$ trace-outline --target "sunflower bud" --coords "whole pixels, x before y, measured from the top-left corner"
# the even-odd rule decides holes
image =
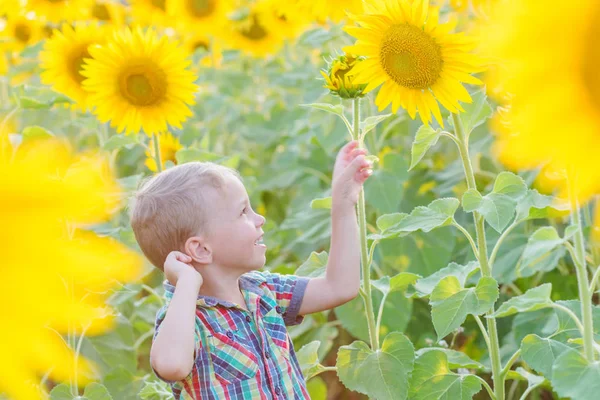
[[[323,87],[330,89],[331,93],[346,99],[360,97],[364,96],[363,91],[367,85],[366,83],[362,84],[357,84],[353,83],[353,77],[348,75],[350,71],[357,63],[361,62],[365,59],[361,57],[356,57],[349,55],[343,55],[330,61],[327,71],[321,71],[321,73],[325,79],[326,85]]]

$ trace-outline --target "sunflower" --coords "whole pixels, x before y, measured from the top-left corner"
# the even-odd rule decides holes
[[[113,239],[100,237],[82,228],[87,225],[104,222],[119,203],[120,191],[105,159],[92,154],[72,155],[65,143],[54,140],[36,140],[21,144],[11,158],[0,152],[0,219],[3,223],[0,240],[3,261],[0,265],[0,302],[12,305],[3,310],[3,322],[12,329],[0,329],[0,349],[3,361],[0,365],[0,390],[14,400],[40,399],[39,390],[30,382],[37,383],[47,371],[54,382],[73,379],[76,365],[73,351],[66,346],[60,335],[70,333],[93,335],[103,333],[114,326],[114,319],[105,304],[109,294],[117,282],[137,280],[141,271],[142,261],[138,255]],[[77,382],[83,384],[93,378],[95,369],[92,363],[80,357],[77,364]],[[32,231],[38,239],[32,251]]]
[[[196,53],[205,54],[200,63],[202,66],[207,67],[220,68],[223,59],[222,50],[222,45],[219,39],[215,38],[211,38],[205,35],[196,33],[193,33],[182,36],[182,42],[185,49],[188,53],[188,56],[193,57]]]
[[[165,0],[129,0],[131,7],[131,16],[133,17],[133,21],[137,24],[145,26],[170,26],[171,22],[167,16]]]
[[[281,48],[286,38],[283,34],[282,30],[277,28],[279,23],[273,10],[262,7],[255,6],[247,12],[247,15],[238,20],[232,21],[228,33],[224,38],[232,48],[240,50],[249,55],[256,57],[263,57],[267,55],[273,54]]]
[[[65,21],[74,21],[86,19],[89,15],[90,6],[94,0],[26,0],[26,10],[34,12],[38,19],[54,23]]]
[[[300,10],[292,4],[291,6],[286,2],[281,2],[278,0],[259,0],[255,5],[256,8],[274,15],[274,21],[276,28],[284,37],[292,39],[298,36],[310,26],[311,19],[309,14],[300,12]]]
[[[197,87],[194,83],[196,77],[188,68],[190,64],[185,52],[175,41],[170,41],[165,35],[159,38],[154,30],[149,29],[144,33],[141,28],[134,29],[126,28],[113,34],[113,38],[102,46],[94,46],[89,49],[93,59],[87,59],[82,73],[87,79],[83,81],[83,87],[88,93],[89,104],[95,107],[94,112],[102,122],[111,121],[111,126],[116,127],[119,132],[136,133],[143,129],[148,136],[167,130],[169,125],[181,128],[181,123],[192,115],[188,106],[194,103],[194,98]]]
[[[178,150],[182,149],[183,147],[177,138],[168,132],[158,134],[158,139],[161,162],[163,169],[166,162],[170,161],[176,164],[177,162],[175,156]],[[158,171],[154,152],[154,138],[151,138],[146,153],[147,158],[145,164],[151,171],[156,172]]]
[[[177,26],[181,31],[193,31],[197,33],[216,35],[225,27],[228,21],[227,16],[233,9],[233,0],[166,0],[166,12],[173,20],[178,21]]]
[[[343,49],[348,53],[366,56],[367,60],[357,65],[352,72],[355,77],[355,83],[368,83],[365,92],[370,91],[383,84],[378,94],[375,102],[381,111],[391,103],[394,114],[401,105],[414,120],[417,111],[425,124],[429,124],[432,113],[442,127],[443,122],[438,102],[451,112],[456,113],[463,111],[459,101],[470,103],[472,99],[461,83],[481,84],[480,80],[473,77],[469,74],[480,70],[480,60],[469,52],[475,45],[461,34],[449,34],[452,25],[438,23],[438,9],[429,7],[427,0],[408,1],[382,0],[382,2],[370,5],[367,14],[353,17],[360,26],[348,26],[344,29],[358,40],[354,45]]]
[[[117,26],[122,25],[125,21],[125,14],[126,10],[123,4],[116,1],[106,0],[96,0],[90,7],[89,14],[92,19]]]
[[[326,1],[304,0],[290,0],[292,1],[280,2],[279,9],[286,15],[306,15],[319,22],[324,22],[328,19],[336,23],[340,22],[347,19],[347,13],[357,14],[363,12],[363,4],[362,0],[330,0]]]
[[[0,36],[4,38],[7,41],[1,45],[5,50],[12,51],[19,51],[26,47],[34,44],[43,38],[44,34],[43,29],[43,25],[35,19],[21,14],[18,14],[7,18],[5,28],[0,32]]]
[[[499,124],[497,149],[502,161],[512,168],[519,169],[534,168],[544,164],[554,171],[564,171],[568,179],[558,186],[559,196],[567,197],[569,185],[573,185],[574,193],[582,202],[600,191],[600,170],[597,166],[597,151],[600,147],[600,77],[597,68],[600,63],[600,48],[596,42],[600,34],[600,2],[593,0],[575,0],[567,3],[559,2],[549,7],[546,1],[535,0],[523,1],[507,1],[498,6],[489,31],[489,50],[505,61],[501,71],[513,94],[510,113],[495,118],[502,118],[503,124]],[[539,38],[545,38],[547,44],[540,47]]]
[[[342,98],[354,98],[363,96],[363,91],[367,84],[362,84],[358,85],[354,84],[353,79],[350,72],[356,64],[364,60],[350,55],[342,55],[330,61],[327,71],[322,70],[321,73],[325,80],[325,88],[329,89],[332,94],[340,96]]]
[[[84,59],[91,58],[88,47],[104,42],[106,30],[95,24],[76,24],[74,28],[67,24],[63,25],[61,31],[55,30],[53,35],[45,44],[40,56],[42,72],[41,77],[42,82],[51,86],[56,90],[70,97],[77,102],[79,108],[84,111],[87,109],[87,94],[81,85],[86,76],[82,76]]]

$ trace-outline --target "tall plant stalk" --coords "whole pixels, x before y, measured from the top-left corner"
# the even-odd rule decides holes
[[[594,338],[592,312],[592,300],[591,295],[593,290],[590,286],[587,272],[585,246],[579,203],[572,187],[570,189],[571,219],[577,230],[574,237],[575,251],[574,262],[576,270],[581,307],[581,311],[583,327],[583,345],[584,355],[588,362],[595,362],[594,345]]]
[[[360,239],[361,262],[363,285],[363,289],[361,293],[365,306],[371,349],[375,350],[379,349],[379,339],[375,321],[370,278],[370,266],[368,250],[366,226],[366,218],[364,189],[361,189],[358,200],[357,209]],[[351,135],[353,139],[358,140],[358,148],[364,148],[364,139],[360,132],[360,98],[353,98],[353,122]]]
[[[162,172],[163,169],[162,164],[160,150],[159,140],[159,136],[155,133],[153,133],[154,153],[155,161],[157,169],[157,172]]]
[[[489,350],[491,359],[494,388],[494,393],[497,400],[504,400],[504,382],[505,376],[501,373],[502,369],[496,321],[494,317],[489,317],[487,320],[487,328],[489,340]],[[453,113],[452,116],[455,129],[455,135],[457,142],[465,173],[467,184],[469,189],[477,189],[473,169],[469,155],[468,140],[467,134],[464,130],[460,119],[458,115]],[[482,276],[487,277],[492,277],[487,250],[485,230],[485,222],[483,216],[479,213],[475,211],[474,216],[478,254],[476,254],[480,265]],[[494,312],[493,307],[488,312],[488,316]]]

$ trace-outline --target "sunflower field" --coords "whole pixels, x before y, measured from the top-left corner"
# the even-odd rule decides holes
[[[546,1],[526,0],[0,0],[0,229],[1,269],[0,400],[174,400],[170,386],[151,371],[149,356],[157,311],[164,305],[163,274],[143,257],[129,222],[132,196],[144,178],[182,163],[209,160],[239,170],[256,211],[266,217],[267,271],[313,277],[325,274],[331,233],[331,178],[336,152],[351,139],[367,150],[375,168],[358,199],[362,283],[359,297],[333,310],[307,315],[302,324],[288,328],[312,399],[441,400],[600,400],[600,207],[600,167],[595,163],[600,147],[600,4],[597,0]]]

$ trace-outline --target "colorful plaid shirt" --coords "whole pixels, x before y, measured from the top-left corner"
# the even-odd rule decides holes
[[[185,399],[245,400],[256,399],[310,399],[302,373],[286,326],[300,323],[304,319],[298,313],[309,279],[292,275],[283,275],[266,272],[253,271],[240,276],[240,286],[248,311],[235,304],[212,297],[198,295],[197,300],[195,330],[194,366],[191,372],[184,380],[174,382],[159,378],[170,384],[176,400]],[[155,326],[155,338],[166,315],[168,306],[176,288],[165,279],[164,283],[166,304],[158,311]]]

